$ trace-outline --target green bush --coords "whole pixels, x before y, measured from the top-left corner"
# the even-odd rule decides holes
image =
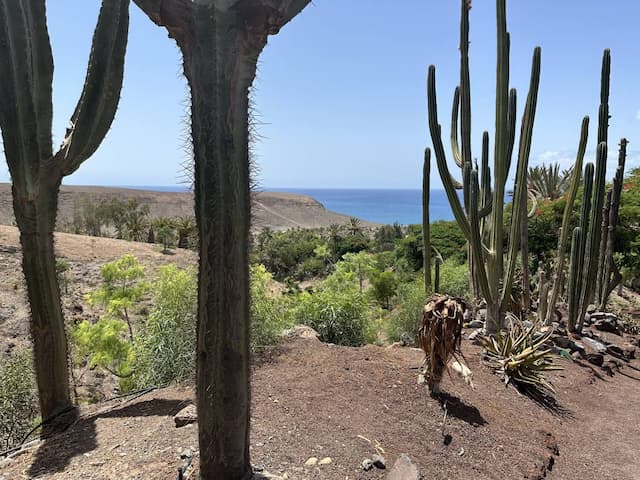
[[[39,412],[34,372],[30,353],[26,349],[15,352],[11,355],[0,360],[0,450],[7,450],[18,445],[33,426]]]
[[[278,341],[283,330],[293,325],[293,320],[285,298],[271,292],[271,287],[273,283],[272,276],[263,265],[253,265],[251,269],[251,341],[252,347],[273,345]]]
[[[153,285],[153,306],[144,327],[135,341],[134,379],[136,387],[143,388],[152,385],[161,385],[180,381],[191,377],[194,371],[195,339],[195,319],[197,304],[197,287],[195,271],[180,269],[174,265],[168,265],[161,268],[159,278]]]
[[[392,311],[383,328],[385,336],[387,341],[392,342],[403,341],[411,344],[415,343],[422,316],[423,309],[427,295],[425,294],[423,277],[412,282],[402,283],[398,286],[397,297],[397,307]]]
[[[360,346],[372,340],[372,334],[369,322],[369,309],[368,304],[363,295],[356,289],[347,288],[341,291],[337,291],[332,289],[320,290],[312,294],[304,292],[297,297],[294,312],[295,323],[308,325],[318,332],[322,341],[341,345]]]
[[[470,299],[470,281],[468,268],[468,264],[458,264],[456,260],[451,260],[445,260],[440,269],[440,293],[468,300]]]

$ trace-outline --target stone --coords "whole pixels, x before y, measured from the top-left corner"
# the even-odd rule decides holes
[[[367,458],[362,461],[361,466],[360,468],[364,471],[368,471],[372,469],[374,465],[373,464],[372,460]]]
[[[600,354],[604,354],[607,350],[607,347],[602,343],[598,341],[591,338],[585,337],[582,339],[585,346],[587,348],[593,350]]]
[[[418,468],[408,455],[402,454],[396,461],[385,478],[387,480],[420,480],[420,474]]]
[[[328,465],[332,463],[332,458],[330,457],[323,457],[318,463],[318,465]]]
[[[484,326],[484,321],[477,319],[475,319],[469,323],[468,326],[470,328],[478,329],[479,328],[483,328]]]
[[[292,328],[288,329],[283,332],[283,336],[286,338],[299,338],[306,339],[319,340],[319,334],[312,328],[308,326],[302,325],[297,325]]]
[[[596,320],[593,325],[594,328],[601,331],[612,333],[618,333],[617,322],[613,321],[614,320],[603,318],[605,319]]]
[[[479,335],[481,335],[481,329],[476,329],[478,330],[475,330],[468,335],[468,339],[473,342],[475,343],[476,342]]]
[[[193,423],[197,422],[197,413],[195,405],[188,405],[188,406],[179,411],[174,417],[174,420],[176,428],[182,427]]]
[[[602,366],[604,362],[604,355],[601,353],[589,353],[591,354],[587,354],[586,358],[588,362],[593,364],[597,366]]]
[[[483,309],[479,309],[477,313],[477,317],[478,319],[483,321],[486,319],[487,311],[485,308],[481,308]]]
[[[574,361],[577,361],[582,359],[583,357],[582,353],[580,351],[576,351],[572,353],[572,357]]]
[[[565,349],[569,349],[573,350],[572,346],[573,342],[572,340],[565,336],[562,336],[557,334],[553,334],[551,337],[551,341],[556,345],[561,348]]]
[[[304,465],[308,467],[312,467],[316,465],[318,462],[319,461],[317,457],[311,457],[305,461]]]
[[[636,347],[630,344],[626,344],[622,346],[622,348],[623,354],[625,358],[630,360],[636,358]]]
[[[371,460],[374,466],[379,469],[386,469],[386,463],[385,459],[381,455],[375,454],[371,457]]]
[[[612,344],[607,346],[607,353],[617,358],[625,358],[623,349],[616,345]]]

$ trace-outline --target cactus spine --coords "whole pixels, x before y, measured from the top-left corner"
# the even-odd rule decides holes
[[[432,284],[431,269],[431,254],[430,231],[429,205],[430,187],[430,166],[431,152],[428,147],[425,151],[423,169],[422,198],[422,223],[423,245],[423,263],[424,277],[425,293],[428,295],[431,291]]]
[[[452,143],[456,163],[462,166],[465,209],[460,203],[447,164],[437,116],[437,103],[434,66],[429,67],[428,90],[429,127],[439,172],[456,220],[470,245],[472,266],[471,271],[481,293],[487,303],[487,332],[496,332],[502,325],[503,310],[509,297],[514,274],[519,243],[521,223],[521,202],[527,198],[523,190],[530,151],[540,75],[540,63],[541,51],[539,47],[534,50],[532,62],[530,86],[522,122],[519,146],[513,211],[511,223],[506,268],[503,261],[504,212],[506,183],[509,172],[515,140],[516,90],[509,90],[509,35],[506,28],[506,11],[505,0],[497,0],[497,46],[496,119],[493,171],[493,190],[491,194],[488,161],[488,134],[483,134],[482,179],[471,161],[471,128],[470,83],[468,51],[469,41],[469,1],[461,0],[460,55],[461,59],[459,92],[454,96],[454,115],[456,110],[456,95],[460,97],[461,148],[459,162],[456,157],[457,137]],[[487,214],[491,215],[489,222],[480,221]],[[490,240],[488,245],[484,244],[485,235]]]
[[[67,346],[55,264],[53,233],[56,219],[59,188],[63,178],[73,172],[96,151],[111,125],[118,105],[122,82],[129,21],[129,0],[103,0],[94,35],[85,83],[61,148],[54,154],[51,136],[52,110],[53,58],[47,30],[45,0],[0,2],[0,91],[3,100],[0,104],[0,127],[2,131],[5,155],[12,181],[13,207],[22,247],[23,257],[22,263],[31,311],[31,329],[34,351],[34,360],[42,419],[46,419],[71,408],[67,362]]]

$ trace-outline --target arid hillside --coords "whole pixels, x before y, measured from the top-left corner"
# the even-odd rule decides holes
[[[327,226],[334,223],[343,225],[349,221],[349,216],[327,210],[321,203],[310,197],[297,194],[274,192],[258,192],[253,195],[253,229],[268,227],[277,230],[282,230],[295,227],[312,228]],[[165,192],[119,188],[88,186],[63,186],[60,194],[58,220],[59,225],[71,219],[75,210],[87,202],[97,202],[114,198],[125,200],[135,198],[139,204],[149,206],[150,218],[189,216],[193,216],[193,193]],[[0,224],[9,225],[13,224],[13,211],[10,184],[2,183],[0,187]],[[365,221],[362,225],[371,225]]]

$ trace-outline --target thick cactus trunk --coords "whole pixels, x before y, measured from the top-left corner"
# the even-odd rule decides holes
[[[34,349],[34,363],[42,418],[47,419],[71,408],[72,404],[69,389],[66,336],[56,271],[53,237],[59,185],[41,186],[37,199],[30,199],[14,187],[14,211],[20,231],[20,239],[22,247],[22,265],[26,281],[28,297],[31,309],[31,332]]]
[[[196,7],[193,15],[195,34],[199,40],[185,51],[185,72],[190,85],[192,100],[192,131],[195,162],[195,205],[200,241],[197,365],[197,404],[199,415],[201,470],[203,479],[240,479],[250,474],[249,448],[250,368],[249,333],[249,272],[248,268],[249,198],[248,91],[255,76],[257,55],[242,51],[241,21],[233,14],[226,14],[204,6]]]

